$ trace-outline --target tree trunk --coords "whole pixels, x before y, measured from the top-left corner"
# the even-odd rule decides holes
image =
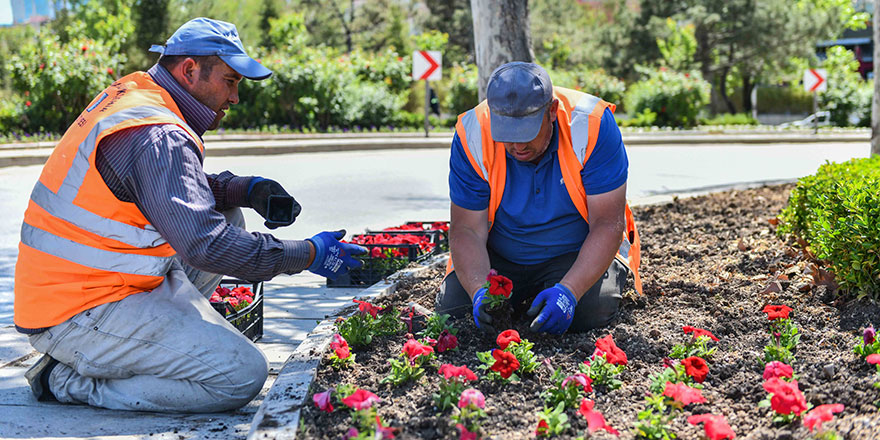
[[[528,0],[471,0],[475,47],[475,56],[479,77],[479,101],[484,99],[488,79],[495,68],[508,62],[517,61],[533,62],[534,56],[531,46],[531,41],[528,11]]]
[[[874,46],[873,53],[874,91],[872,101],[872,121],[871,154],[876,155],[880,154],[880,0],[874,0],[873,28],[873,36]]]
[[[754,86],[751,80],[752,80],[751,75],[745,72],[742,79],[743,83],[743,111],[747,114],[751,114],[752,110],[751,92]]]
[[[719,91],[727,107],[729,113],[734,114],[736,113],[735,107],[729,96],[727,94],[726,85],[727,77],[729,73],[729,68],[725,67],[720,73],[719,78]]]

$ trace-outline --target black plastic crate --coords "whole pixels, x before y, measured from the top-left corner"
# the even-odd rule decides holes
[[[241,286],[249,286],[254,295],[254,300],[249,306],[237,311],[227,302],[212,302],[211,304],[215,310],[223,316],[246,337],[255,342],[261,338],[263,334],[263,282],[258,282],[254,283],[237,279],[224,279],[220,281],[220,286],[232,289]]]
[[[343,287],[368,286],[376,283],[410,264],[411,262],[423,260],[430,256],[433,252],[423,252],[418,244],[359,244],[368,249],[367,254],[358,257],[363,263],[362,267],[350,271],[334,280],[327,278],[327,287]],[[374,249],[397,249],[406,255],[399,256],[373,257]],[[372,235],[370,234],[358,234],[362,235]]]
[[[432,234],[436,237],[431,241],[436,245],[434,252],[438,254],[449,250],[448,245],[448,233],[449,221],[407,221],[402,226],[417,225],[423,229],[408,230],[410,229],[399,229],[401,226],[396,227],[387,228],[381,231],[368,230],[368,232],[381,233],[394,233],[398,234],[413,233],[417,234],[424,233]],[[445,223],[446,229],[435,229],[431,226],[436,223]]]

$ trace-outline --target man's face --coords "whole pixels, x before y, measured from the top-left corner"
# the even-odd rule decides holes
[[[556,119],[556,112],[558,108],[558,100],[554,100],[548,107],[545,113],[541,127],[536,137],[531,141],[524,143],[503,143],[505,150],[518,161],[529,162],[537,164],[543,156],[549,145],[553,132],[553,124]]]
[[[196,65],[193,69],[193,80],[189,91],[198,101],[217,112],[216,118],[208,129],[212,130],[218,128],[221,120],[225,116],[225,112],[230,105],[239,103],[238,86],[243,76],[237,73],[224,62],[220,61],[214,65],[207,77],[202,73],[203,66]]]

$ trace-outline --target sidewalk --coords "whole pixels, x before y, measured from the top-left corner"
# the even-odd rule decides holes
[[[205,136],[207,156],[266,155],[313,152],[398,149],[449,148],[452,137],[452,131],[431,133],[428,138],[422,133],[295,134],[237,134]],[[773,131],[750,130],[723,132],[689,131],[668,131],[635,132],[623,131],[623,141],[627,146],[672,145],[695,145],[703,146],[741,144],[773,144],[784,143],[795,144],[829,142],[870,142],[871,130],[823,131],[815,135],[810,131]],[[43,164],[52,151],[55,142],[0,144],[0,167]]]
[[[264,337],[256,343],[268,357],[270,364],[270,375],[260,395],[248,405],[234,412],[217,414],[177,415],[104,410],[83,406],[36,402],[24,377],[24,372],[39,359],[40,355],[31,348],[25,337],[10,326],[0,327],[0,439],[24,438],[112,439],[245,439],[251,427],[251,423],[263,400],[287,360],[316,324],[328,316],[333,316],[350,303],[353,297],[362,295],[363,288],[326,288],[324,278],[307,273],[289,277],[278,277],[264,285]]]

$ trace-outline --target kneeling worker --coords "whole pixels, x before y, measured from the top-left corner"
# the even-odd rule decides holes
[[[559,87],[553,87],[546,71],[534,63],[513,62],[501,66],[492,73],[487,88],[487,99],[473,109],[459,116],[451,150],[449,181],[451,204],[450,242],[451,256],[449,271],[437,296],[436,312],[461,316],[471,312],[477,327],[492,333],[506,329],[495,329],[483,303],[487,290],[482,287],[491,268],[512,280],[514,288],[511,298],[515,312],[526,312],[532,319],[532,331],[559,334],[569,331],[580,332],[607,325],[616,314],[629,271],[633,273],[636,290],[640,292],[638,235],[625,197],[628,162],[621,135],[612,113],[615,106],[591,95]]]
[[[25,375],[38,400],[54,400],[113,409],[170,412],[214,412],[239,408],[257,396],[268,375],[267,359],[260,350],[213,309],[208,300],[223,275],[257,281],[308,270],[331,278],[361,264],[351,256],[366,251],[362,247],[339,242],[345,231],[322,232],[307,240],[280,240],[268,234],[246,232],[240,207],[254,208],[272,228],[291,224],[301,208],[277,182],[257,177],[238,177],[227,171],[212,176],[203,172],[203,132],[217,128],[228,107],[238,102],[238,85],[243,77],[261,81],[273,73],[247,55],[234,25],[200,17],[183,24],[163,46],[152,46],[162,56],[148,72],[135,72],[117,80],[97,96],[62,137],[44,167],[25,212],[15,276],[14,323],[36,350],[46,354]],[[286,219],[270,215],[271,197],[285,201]]]

